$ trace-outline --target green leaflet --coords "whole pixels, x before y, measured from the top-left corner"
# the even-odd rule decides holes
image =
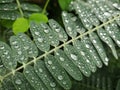
[[[12,76],[12,80],[17,90],[34,90],[34,89],[29,83],[26,79],[25,77],[22,73],[18,72],[16,73],[15,74],[13,78]]]
[[[2,42],[0,42],[0,56],[2,60],[3,65],[7,68],[12,70],[13,69],[17,66],[17,62],[14,60],[13,55],[14,55],[12,50],[11,49],[6,43]]]
[[[73,63],[78,67],[79,67],[80,71],[86,76],[89,77],[91,73],[89,69],[90,68],[86,66],[88,65],[86,65],[84,59],[81,57],[80,56],[74,47],[70,45],[66,45],[64,48],[64,50],[66,54]]]
[[[74,8],[76,12],[79,16],[79,18],[80,18],[82,22],[86,29],[87,27],[88,30],[93,28],[93,26],[91,22],[89,20],[87,16],[87,12],[85,12],[86,10],[85,6],[79,3],[75,2],[74,4]],[[79,6],[79,4],[80,4],[80,5]],[[89,13],[88,12],[88,14],[89,14]]]
[[[51,75],[45,66],[45,63],[42,61],[37,61],[35,65],[34,66],[35,71],[40,78],[46,86],[48,89],[49,90],[60,90],[60,87],[59,89],[58,84]]]
[[[10,41],[11,47],[13,51],[14,53],[15,51],[14,56],[15,61],[18,61],[20,63],[26,63],[28,59],[27,52],[24,48],[24,44],[23,43],[18,36],[12,36],[10,39]]]
[[[41,13],[34,13],[30,15],[29,18],[29,22],[30,22],[43,23],[43,22],[46,23],[48,22],[48,17],[45,15]]]
[[[92,58],[91,61],[92,59],[95,65],[96,63],[96,66],[101,67],[102,66],[99,56],[97,52],[93,46],[92,43],[88,37],[83,37],[81,40],[81,41],[83,44],[83,46],[86,52],[90,54],[90,57]],[[105,59],[108,60],[108,58]]]
[[[72,0],[58,0],[58,2],[62,10],[67,10],[69,5]]]
[[[0,11],[0,19],[11,20],[16,20],[19,16],[20,18],[20,14],[16,11],[6,11],[8,12],[4,11]]]
[[[16,35],[22,32],[24,32],[28,31],[29,25],[29,23],[27,19],[25,18],[17,18],[13,24],[12,28],[15,35],[16,33]]]
[[[8,11],[17,10],[18,8],[16,3],[11,3],[9,4],[0,4],[0,10]]]
[[[70,20],[71,18],[71,23],[74,23],[75,28],[74,26],[73,30],[74,30],[81,34],[82,34],[86,31],[81,21],[78,17],[73,14],[69,15],[71,16]]]
[[[106,22],[108,18],[108,16],[108,15],[110,15],[109,11],[108,13],[107,11],[106,13],[102,11],[103,10],[106,9],[105,8],[103,4],[102,7],[100,8],[98,8],[100,7],[96,4],[102,1],[96,0],[97,1],[91,0],[89,0],[89,4],[91,4],[92,9],[95,14],[100,21],[102,22]],[[105,3],[107,2],[103,1],[101,2]],[[107,17],[105,16],[106,15],[107,15]],[[101,11],[101,9],[102,8],[102,9]],[[105,14],[104,14],[104,13],[105,13]]]
[[[106,26],[105,25],[105,29],[107,32],[116,43],[120,48],[120,34],[119,36],[120,31],[119,28],[116,23],[111,23],[113,24],[110,24]]]
[[[71,87],[71,82],[66,72],[65,71],[58,62],[59,61],[55,60],[55,58],[51,55],[47,55],[49,56],[45,57],[45,63],[47,68],[55,79],[64,89],[70,89]]]
[[[64,52],[65,51],[59,50],[58,49],[55,53],[55,57],[56,59],[59,63],[69,74],[70,75],[76,80],[80,81],[82,79],[82,75],[78,67],[76,66],[75,65],[73,62],[71,62]]]
[[[6,78],[5,78],[3,82],[2,83],[2,90],[9,90],[7,89],[12,90],[16,90],[16,89],[12,81],[12,77],[10,76]]]
[[[0,0],[0,3],[9,3],[15,1],[13,0]]]
[[[44,90],[47,90],[46,86],[45,86],[41,80],[35,72],[34,68],[33,67],[29,65],[29,66],[26,67],[23,72],[26,78],[29,82],[31,85],[31,86],[35,88],[35,90],[42,90],[40,89]]]
[[[111,49],[113,54],[116,59],[118,58],[116,50],[114,44],[112,40],[109,36],[107,32],[102,28],[100,28],[97,32],[102,41],[106,43]],[[107,60],[107,59],[106,58],[106,60]]]
[[[51,30],[49,26],[47,24],[43,23],[41,23],[40,26],[42,33],[44,33],[45,37],[48,37],[45,39],[48,39],[48,41],[50,44],[50,45],[54,46],[58,46],[59,44],[58,38],[55,34],[53,30]]]
[[[77,36],[77,32],[75,28],[75,24],[73,22],[72,24],[71,15],[70,14],[64,11],[62,13],[62,18],[65,28],[66,31],[70,37],[76,37]]]
[[[37,5],[35,4],[26,3],[22,3],[21,6],[22,9],[26,11],[28,11],[39,12],[43,10]]]
[[[85,61],[86,64],[90,71],[91,70],[93,72],[97,71],[96,70],[96,67],[95,63],[94,62],[96,61],[93,61],[89,54],[91,54],[86,51],[88,50],[84,50],[87,48],[84,48],[82,43],[78,40],[74,41],[73,44],[74,48],[77,48],[75,50],[79,53],[81,58]],[[100,67],[101,67],[101,65],[99,61],[95,62],[99,64],[97,66]]]
[[[61,28],[60,24],[56,23],[58,22],[52,19],[51,19],[48,21],[50,26],[52,29],[52,31],[53,29],[55,34],[57,34],[55,35],[59,37],[57,38],[61,41],[66,42],[64,41],[68,40],[68,37],[66,33],[62,27]]]
[[[94,33],[89,34],[90,39],[97,51],[102,60],[105,65],[108,65],[108,59],[106,58],[108,58],[102,44],[99,38],[96,34],[97,33],[92,32]],[[107,61],[106,62],[106,60],[107,60]]]
[[[0,57],[0,76],[4,76],[7,72],[8,74],[8,69],[3,65],[2,60]]]
[[[36,46],[32,40],[25,34],[23,33],[21,33],[17,35],[21,40],[24,46],[23,48],[27,51],[28,56],[34,58],[32,57],[37,57],[38,53],[38,50]]]
[[[36,24],[32,22],[31,21],[30,30],[31,32],[35,42],[38,48],[42,51],[48,51],[50,49],[50,45],[48,39],[47,38],[49,37],[46,37],[44,32],[45,31],[41,30],[41,26]]]

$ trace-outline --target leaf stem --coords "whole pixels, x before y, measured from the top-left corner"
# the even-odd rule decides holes
[[[22,12],[20,1],[18,0],[16,0],[18,7],[19,11],[21,15],[21,17],[24,17],[23,10]]]
[[[43,9],[42,14],[45,14],[46,9],[50,1],[51,0],[47,0]]]

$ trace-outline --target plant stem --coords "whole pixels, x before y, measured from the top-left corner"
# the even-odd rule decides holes
[[[21,17],[24,17],[23,10],[22,12],[20,1],[18,0],[16,0],[18,7],[19,11],[21,15]]]
[[[43,9],[42,14],[45,14],[45,12],[50,0],[47,0]]]

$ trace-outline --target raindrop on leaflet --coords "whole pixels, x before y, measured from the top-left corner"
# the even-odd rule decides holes
[[[48,63],[50,66],[52,63],[52,61],[49,60]]]
[[[64,85],[67,84],[64,80],[63,83]]]
[[[58,80],[63,80],[63,76],[62,75],[58,75]]]
[[[70,55],[73,60],[78,60],[78,57],[74,54],[72,54]]]
[[[39,35],[40,33],[39,32],[35,32],[35,35]]]
[[[40,68],[39,69],[39,70],[42,74],[43,70]]]
[[[20,79],[18,79],[14,82],[19,85],[23,83],[22,82]]]
[[[9,52],[10,51],[5,51],[4,53],[6,56]]]
[[[39,42],[43,42],[43,38],[39,38],[37,39]]]
[[[4,46],[0,46],[0,49],[4,49]]]
[[[66,60],[62,57],[60,57],[60,60],[62,61]]]
[[[17,41],[15,41],[11,43],[14,45],[17,44]]]
[[[56,27],[55,31],[58,32],[60,32],[60,28]]]
[[[56,83],[52,82],[50,84],[51,87],[55,87],[56,85]]]
[[[45,33],[49,33],[49,30],[47,29],[44,30]]]

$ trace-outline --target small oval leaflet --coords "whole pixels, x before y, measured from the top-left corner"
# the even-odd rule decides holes
[[[64,11],[63,13],[62,11],[62,17],[63,23],[65,27],[66,32],[67,32],[70,37],[76,37],[77,36],[77,32],[75,28],[76,27],[74,23],[72,22],[71,17],[72,19],[71,13],[68,13]]]
[[[58,46],[59,45],[59,41],[57,36],[56,35],[52,29],[51,31],[51,29],[47,24],[43,23],[39,25],[41,26],[40,27],[46,38],[47,37],[46,39],[48,39],[48,41],[50,44],[50,45],[54,46]]]
[[[56,59],[51,55],[47,55],[49,56],[45,57],[45,64],[47,68],[53,76],[58,83],[65,89],[70,89],[71,87],[71,81],[66,72],[63,68],[64,67],[60,67],[62,66],[56,61],[58,60],[54,60]],[[49,61],[53,62],[51,63],[53,64],[49,64]],[[64,82],[66,83],[63,83]]]
[[[102,43],[99,38],[96,34],[97,33],[93,33],[89,34],[90,39],[93,44],[95,47],[98,53],[102,60],[105,65],[108,65],[108,59],[106,62],[106,58],[108,58],[104,49]]]
[[[69,59],[78,67],[79,67],[80,71],[86,76],[89,77],[91,73],[89,69],[86,65],[84,61],[78,54],[78,51],[77,53],[74,47],[70,45],[66,45],[64,48],[64,50]]]
[[[109,46],[112,51],[113,55],[116,59],[118,58],[116,50],[114,44],[113,40],[111,39],[107,32],[108,31],[106,31],[102,28],[100,28],[97,32],[101,40],[104,42]],[[107,59],[106,58],[106,60],[107,60]]]
[[[32,57],[37,57],[38,53],[38,50],[36,46],[32,40],[25,34],[23,33],[21,33],[17,35],[21,40],[24,45],[24,48],[27,52],[28,56],[34,58]]]
[[[34,39],[35,42],[37,46],[40,50],[46,52],[44,51],[49,51],[50,47],[50,44],[48,40],[48,37],[46,37],[43,31],[42,29],[41,31],[41,26],[33,22],[31,22],[30,26],[30,30]]]
[[[2,62],[6,68],[10,69],[14,69],[17,65],[17,61],[15,61],[14,57],[13,59],[14,54],[10,47],[5,43],[0,41],[0,56],[2,60]]]
[[[41,80],[35,72],[34,68],[32,66],[28,65],[24,70],[23,72],[27,80],[28,80],[32,87],[33,87],[37,90],[47,90],[46,86],[45,86]]]
[[[82,75],[78,67],[72,62],[71,62],[64,52],[65,51],[63,51],[59,49],[59,51],[58,49],[55,53],[55,57],[56,59],[59,63],[69,74],[70,75],[76,80],[80,81],[82,79]]]
[[[24,44],[23,43],[18,36],[11,36],[10,39],[10,43],[11,47],[14,52],[15,55],[14,56],[15,60],[19,62],[20,63],[26,63],[28,59],[27,52],[24,48]]]
[[[52,29],[52,31],[53,29],[55,33],[59,40],[64,42],[69,39],[68,38],[68,37],[66,33],[60,24],[58,24],[55,20],[51,19],[48,21],[50,26]]]
[[[40,78],[44,83],[49,90],[55,90],[53,89],[58,90],[61,88],[59,88],[57,83],[51,75],[45,66],[45,63],[42,61],[37,61],[35,65],[34,66],[35,71]]]
[[[14,84],[15,85],[17,90],[27,90],[25,89],[30,90],[35,90],[33,88],[29,83],[23,74],[19,72],[16,72],[14,76],[13,78],[12,76],[12,80]]]
[[[87,52],[87,50],[84,50],[87,48],[84,48],[82,42],[81,42],[78,40],[77,40],[73,42],[73,46],[77,49],[75,49],[79,54],[82,59],[83,59],[86,64],[86,65],[89,69],[90,70],[93,72],[97,71],[95,70],[97,69],[95,64],[92,58],[90,58],[90,56]]]

